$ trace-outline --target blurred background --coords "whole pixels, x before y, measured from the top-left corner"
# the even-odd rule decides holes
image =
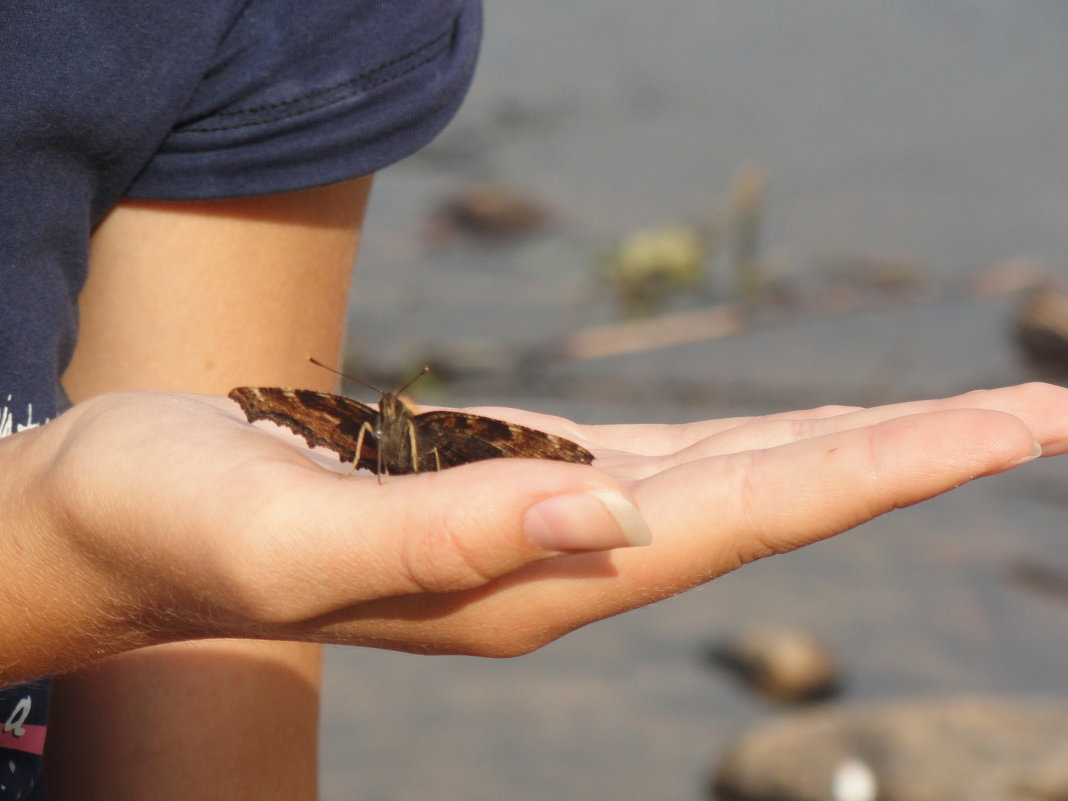
[[[614,2],[488,2],[483,56],[466,106],[433,145],[376,178],[351,310],[348,370],[389,388],[427,362],[434,370],[415,396],[428,404],[522,406],[587,422],[677,421],[785,410],[828,403],[871,405],[1039,378],[1059,381],[1068,369],[1068,307],[1058,282],[1068,278],[1068,47],[1068,5],[1053,0],[811,1],[621,0]],[[773,629],[817,644],[833,705],[968,695],[1062,694],[1068,650],[1068,469],[1042,462],[891,515],[829,542],[755,564],[677,599],[586,628],[535,654],[512,661],[420,657],[355,649],[329,650],[321,778],[324,799],[705,799],[710,775],[740,733],[794,713],[798,699],[752,689],[766,657],[751,655],[748,634]]]

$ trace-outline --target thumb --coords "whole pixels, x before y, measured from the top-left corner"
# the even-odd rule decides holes
[[[262,622],[298,622],[373,599],[419,593],[438,593],[477,588],[528,563],[570,552],[603,550],[649,543],[652,534],[620,483],[595,468],[552,461],[510,459],[479,462],[434,473],[390,477],[381,484],[372,477],[341,478],[321,473],[271,497],[260,509],[241,536],[227,540],[242,547],[247,579],[241,583],[248,597],[238,600],[246,614]]]

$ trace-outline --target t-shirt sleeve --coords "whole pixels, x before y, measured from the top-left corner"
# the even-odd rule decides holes
[[[250,0],[221,42],[214,59],[168,135],[125,193],[132,197],[173,200],[218,198],[273,193],[329,184],[373,172],[420,149],[450,121],[471,82],[481,34],[481,8],[478,0],[322,0],[300,4],[285,0]]]

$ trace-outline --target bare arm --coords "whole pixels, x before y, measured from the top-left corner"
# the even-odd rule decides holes
[[[524,653],[589,622],[669,596],[753,560],[837,534],[882,513],[929,498],[978,477],[1000,472],[1038,455],[1036,444],[1049,456],[1068,450],[1068,389],[1030,384],[936,401],[861,410],[835,409],[681,426],[584,427],[553,418],[515,412],[518,421],[576,438],[597,456],[593,466],[519,459],[475,463],[440,472],[392,477],[386,484],[360,473],[341,479],[269,423],[249,427],[234,403],[216,396],[152,393],[108,393],[88,400],[43,427],[0,440],[0,506],[5,512],[0,561],[13,571],[36,575],[33,583],[0,583],[0,681],[66,669],[144,645],[218,637],[341,643],[422,652],[506,656]],[[623,548],[646,525],[654,538],[648,548]],[[233,381],[275,383],[286,378],[249,373]],[[292,379],[310,387],[323,376]]]
[[[332,363],[339,357],[350,274],[354,262],[369,180],[267,198],[201,203],[128,203],[114,210],[94,236],[89,282],[80,299],[81,329],[77,352],[64,381],[75,402],[109,390],[172,389],[221,394],[242,383],[274,383],[332,389],[333,379],[327,372],[306,369],[309,353]],[[55,680],[48,748],[50,797],[88,799],[312,799],[318,796],[316,749],[320,660],[318,645],[243,640],[210,640],[164,645],[120,655]]]

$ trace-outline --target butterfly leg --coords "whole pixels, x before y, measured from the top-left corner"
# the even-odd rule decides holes
[[[409,438],[412,472],[416,473],[420,472],[420,457],[416,435],[416,430],[413,422],[410,419],[407,423],[407,429]]]
[[[353,463],[346,475],[350,475],[358,469],[360,459],[362,452],[363,443],[366,432],[372,431],[372,427],[369,423],[365,422],[361,425],[358,434],[354,454]],[[379,452],[379,459],[382,457]]]
[[[376,459],[376,480],[381,486],[385,481],[385,477],[389,476],[388,467],[383,464],[383,454],[384,448],[380,440],[377,450]],[[369,424],[365,423],[361,427],[361,435],[364,427],[370,428]]]

